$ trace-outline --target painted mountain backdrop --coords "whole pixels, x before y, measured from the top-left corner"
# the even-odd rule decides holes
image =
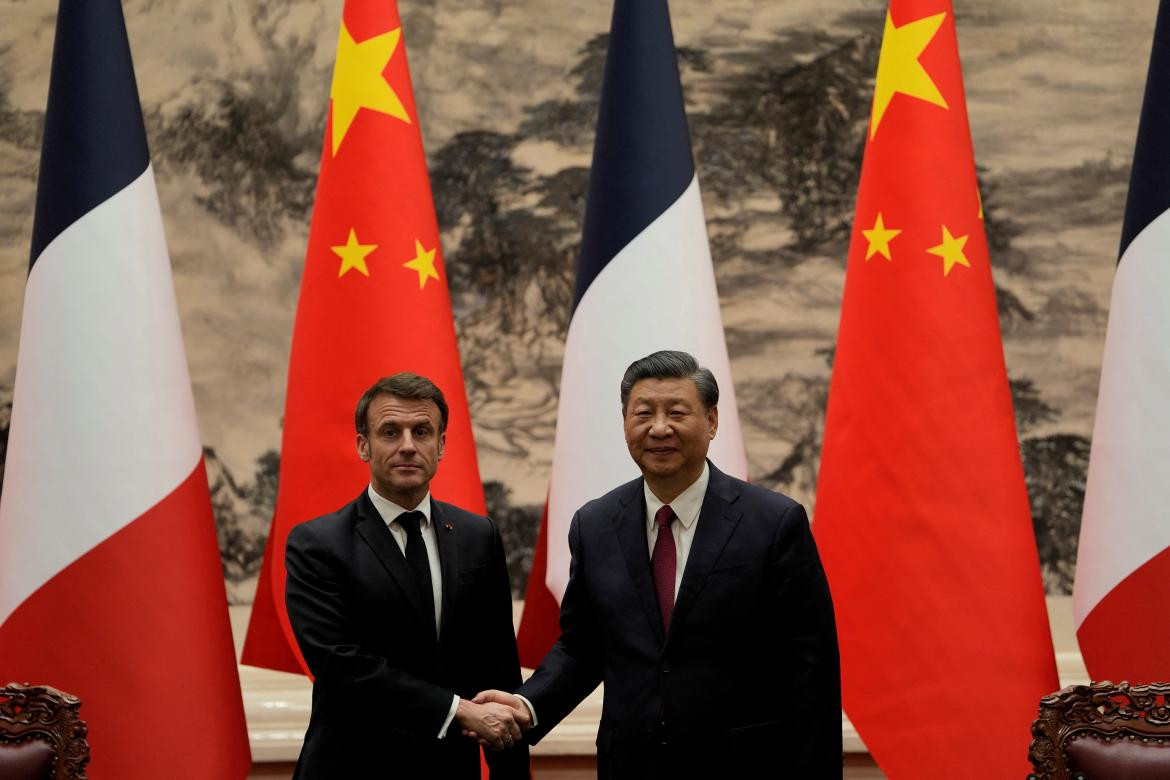
[[[275,494],[286,365],[341,9],[339,0],[124,0],[158,181],[220,532],[224,569],[233,600],[250,601]],[[400,0],[443,240],[488,506],[504,527],[516,592],[521,593],[549,473],[560,370],[609,16],[609,5],[592,0]],[[752,478],[812,504],[852,208],[885,8],[876,1],[674,0],[674,26]],[[1006,349],[1041,556],[1050,593],[1069,592],[1111,279],[1156,4],[1152,1],[956,0],[956,15]],[[0,359],[0,469],[8,426],[55,11],[53,0],[0,0]]]

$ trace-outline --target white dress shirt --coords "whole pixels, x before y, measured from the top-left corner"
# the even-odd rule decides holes
[[[671,524],[671,529],[674,539],[676,554],[675,592],[676,598],[680,586],[687,559],[692,544],[699,515],[709,482],[710,474],[709,464],[705,463],[698,479],[669,503],[679,521]],[[644,483],[644,493],[646,512],[648,555],[652,555],[658,532],[658,527],[655,518],[657,511],[665,504]],[[525,696],[516,695],[526,706],[532,719],[532,726],[538,725],[534,706]]]
[[[404,528],[396,521],[399,516],[409,511],[422,512],[423,518],[420,522],[421,536],[425,546],[430,569],[433,594],[436,638],[441,624],[442,579],[438,548],[437,534],[431,519],[431,503],[429,491],[415,508],[411,509],[402,507],[377,493],[371,483],[368,489],[368,494],[375,508],[388,527],[404,556],[407,542],[407,534]],[[447,717],[438,733],[438,738],[444,738],[458,708],[459,697],[455,694]]]
[[[697,526],[697,521],[709,483],[710,473],[708,464],[704,463],[703,469],[698,479],[685,489],[669,504],[679,520],[670,526],[674,540],[676,555],[676,568],[674,590],[676,599]],[[655,517],[658,510],[665,505],[651,490],[648,484],[644,484],[644,492],[646,511],[648,554],[652,556],[658,533],[658,528]]]

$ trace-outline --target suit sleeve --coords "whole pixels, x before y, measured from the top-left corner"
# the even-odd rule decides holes
[[[601,683],[603,672],[602,635],[588,589],[585,558],[580,529],[581,520],[579,511],[570,523],[569,540],[571,557],[569,578],[561,605],[559,638],[530,679],[517,691],[532,702],[540,724],[528,733],[527,740],[534,745]]]
[[[819,557],[804,508],[796,503],[786,511],[773,544],[772,557],[780,621],[789,637],[784,655],[793,685],[791,704],[802,711],[807,729],[796,747],[798,752],[793,757],[794,777],[842,778],[841,684],[839,652],[833,606],[826,576]]]
[[[520,666],[512,615],[512,600],[505,553],[497,526],[488,518],[491,529],[490,587],[491,595],[489,606],[491,613],[487,618],[487,632],[483,638],[484,653],[488,656],[487,687],[507,691],[515,689],[521,682]],[[491,780],[529,780],[529,748],[522,740],[516,746],[501,751],[485,750],[484,755],[489,766]]]
[[[453,692],[426,682],[389,665],[384,657],[371,652],[360,644],[360,632],[341,586],[342,561],[317,539],[308,525],[298,525],[291,530],[286,548],[286,603],[294,634],[316,683],[355,697],[382,703],[379,710],[389,725],[424,740],[433,740],[450,711]]]

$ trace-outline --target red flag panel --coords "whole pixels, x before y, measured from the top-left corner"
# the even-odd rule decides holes
[[[814,527],[833,591],[841,642],[844,708],[879,764],[890,778],[1022,776],[1038,699],[1058,685],[1003,353],[950,1],[945,0],[893,0],[887,18],[875,87],[875,101],[861,174],[827,414]],[[995,717],[976,707],[936,717],[917,715],[965,690],[995,689]]]
[[[304,669],[284,608],[284,543],[293,525],[332,511],[354,497],[368,481],[367,467],[355,456],[353,410],[359,395],[379,377],[406,370],[428,376],[444,391],[450,410],[445,455],[431,487],[437,496],[472,511],[485,512],[438,231],[396,4],[349,1],[345,5],[315,201],[291,349],[277,504],[243,659],[246,663],[288,670],[286,647]]]

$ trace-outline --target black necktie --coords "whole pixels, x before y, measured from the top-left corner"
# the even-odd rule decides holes
[[[429,617],[428,623],[434,630],[434,595],[432,583],[430,565],[420,526],[424,516],[420,511],[410,511],[400,515],[396,520],[408,535],[405,550],[405,558],[415,580],[425,612]]]

